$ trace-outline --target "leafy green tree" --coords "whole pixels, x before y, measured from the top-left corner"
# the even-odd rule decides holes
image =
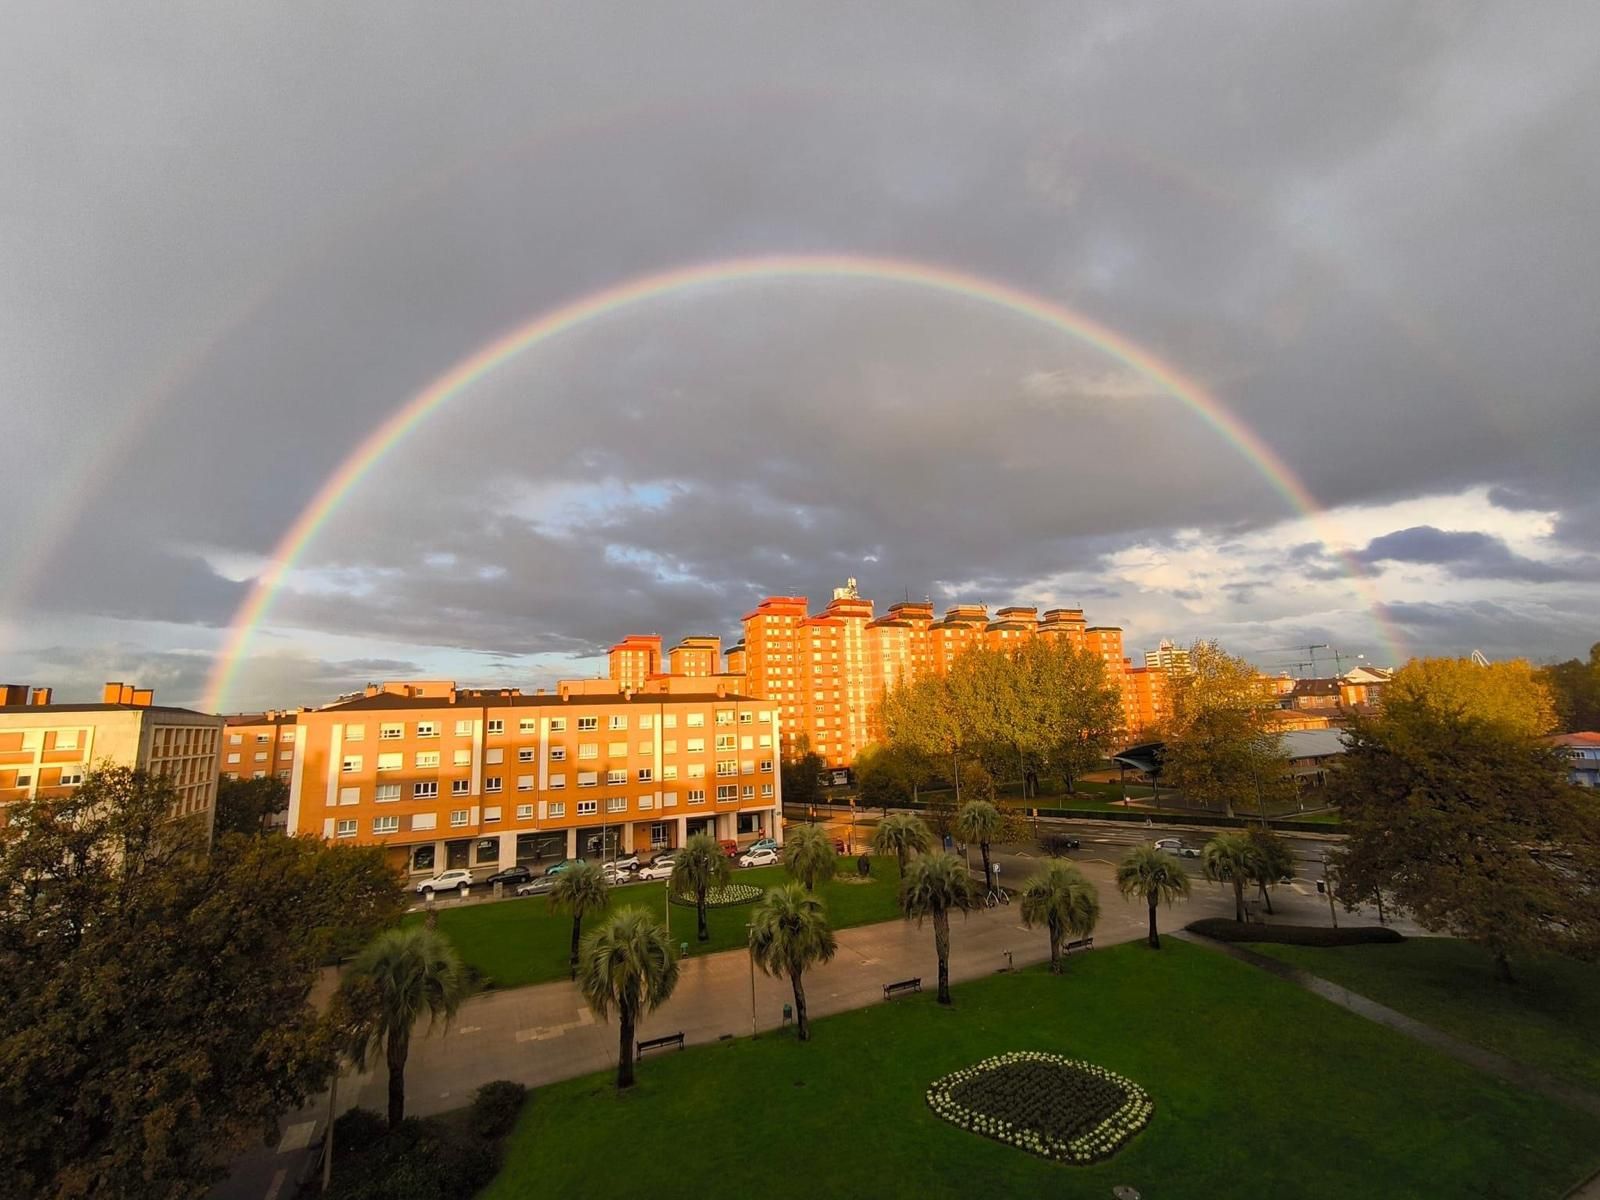
[[[984,871],[983,891],[992,888],[994,879],[991,867],[991,844],[1000,834],[1004,827],[1004,818],[994,804],[984,800],[973,800],[964,805],[957,816],[956,827],[958,836],[965,842],[975,842],[979,845]]]
[[[1242,923],[1245,919],[1243,892],[1246,884],[1255,881],[1261,874],[1260,856],[1253,842],[1244,833],[1222,833],[1214,836],[1202,847],[1201,858],[1202,873],[1211,881],[1230,883],[1234,893],[1236,908],[1235,920]]]
[[[887,692],[881,705],[880,716],[889,744],[931,761],[948,764],[957,803],[960,803],[962,784],[961,768],[967,732],[950,681],[946,676],[924,675],[912,681],[905,682]]]
[[[951,854],[941,852],[917,856],[908,866],[900,887],[900,906],[906,919],[915,920],[920,928],[925,917],[933,920],[938,964],[938,1003],[950,1005],[948,960],[950,940],[949,915],[952,911],[968,912],[976,904],[977,898],[966,866]]]
[[[1558,725],[1555,704],[1542,672],[1538,672],[1525,660],[1511,660],[1480,666],[1468,658],[1415,658],[1395,672],[1383,690],[1383,705],[1420,705],[1441,715],[1474,718],[1483,722],[1503,724],[1518,735],[1534,737],[1551,733]]]
[[[1296,865],[1293,853],[1287,842],[1266,824],[1250,825],[1246,835],[1256,851],[1256,875],[1254,881],[1259,886],[1259,893],[1269,915],[1274,913],[1270,891],[1280,880],[1293,875]]]
[[[430,1029],[441,1019],[447,1024],[468,992],[467,976],[453,945],[438,931],[414,925],[381,932],[353,961],[347,975],[353,988],[367,990],[367,998],[357,1000],[352,1007],[367,1012],[369,1019],[358,1026],[348,1053],[359,1069],[366,1069],[381,1053],[388,1072],[388,1124],[392,1131],[405,1117],[405,1072],[414,1026],[426,1014]]]
[[[582,922],[584,917],[604,910],[608,902],[609,887],[602,869],[597,863],[586,861],[576,864],[560,874],[550,893],[550,907],[556,911],[571,914],[572,926],[570,949],[570,966],[572,977],[576,978],[579,955]]]
[[[838,860],[832,840],[824,827],[813,824],[798,824],[787,827],[782,854],[783,863],[790,876],[803,884],[808,892],[814,891],[816,885],[832,879],[837,868]]]
[[[1085,938],[1092,934],[1099,917],[1100,909],[1097,891],[1079,869],[1067,862],[1055,859],[1025,881],[1020,894],[1022,919],[1026,926],[1045,925],[1049,931],[1051,972],[1061,974],[1061,945],[1064,937]]]
[[[259,835],[267,831],[272,817],[287,810],[289,802],[289,785],[274,776],[267,775],[259,778],[219,780],[215,805],[214,836],[236,833],[247,835]]]
[[[580,955],[579,988],[591,1010],[604,1021],[613,1009],[618,1013],[620,1038],[616,1087],[623,1090],[634,1083],[634,1042],[637,1023],[671,996],[679,977],[679,965],[666,930],[643,908],[625,907],[584,938]]]
[[[927,825],[917,816],[906,814],[893,814],[883,818],[873,836],[872,847],[876,854],[894,854],[898,862],[900,876],[904,876],[908,858],[911,853],[926,853],[932,848],[932,834]]]
[[[1566,732],[1600,731],[1600,641],[1590,647],[1587,661],[1572,659],[1542,669],[1538,674],[1550,693],[1555,707],[1560,728]]]
[[[1347,754],[1329,783],[1342,807],[1346,844],[1335,860],[1343,895],[1353,898],[1384,894],[1430,932],[1447,932],[1479,944],[1493,957],[1501,978],[1512,979],[1511,959],[1543,950],[1591,960],[1600,949],[1600,810],[1588,792],[1567,783],[1567,765],[1559,750],[1526,731],[1538,723],[1492,720],[1403,695],[1386,697],[1379,716],[1355,720],[1346,730]]]
[[[1164,902],[1170,906],[1175,900],[1189,896],[1190,880],[1176,858],[1149,845],[1140,845],[1131,849],[1118,866],[1116,884],[1120,893],[1127,899],[1144,898],[1148,906],[1148,943],[1153,950],[1161,948],[1157,928],[1157,905]]]
[[[1051,647],[1050,671],[1037,686],[1042,690],[1047,719],[1040,732],[1045,744],[1044,756],[1048,763],[1062,774],[1069,795],[1074,793],[1077,779],[1100,764],[1119,743],[1124,728],[1121,690],[1108,678],[1104,661],[1095,653],[1069,646]]]
[[[678,896],[695,899],[697,914],[697,940],[709,941],[706,898],[708,890],[726,886],[731,878],[731,864],[719,844],[709,834],[699,833],[688,838],[677,854],[669,881],[672,892]]]
[[[0,1192],[53,1199],[103,1195],[145,1200],[203,1196],[228,1158],[258,1140],[262,1130],[325,1085],[334,1063],[334,1030],[308,1002],[321,963],[338,953],[347,929],[369,930],[405,906],[400,883],[378,851],[325,846],[317,839],[224,836],[206,856],[202,821],[172,818],[178,801],[169,780],[139,770],[101,767],[68,798],[14,803],[0,832],[0,969],[7,981],[7,1002],[0,1014],[0,1068],[9,1085],[0,1091]]]
[[[1191,673],[1172,673],[1169,687],[1170,707],[1163,747],[1163,782],[1181,788],[1190,801],[1234,815],[1235,804],[1243,797],[1256,797],[1263,809],[1266,799],[1284,796],[1292,785],[1288,778],[1288,763],[1276,731],[1267,722],[1276,702],[1256,669],[1243,659],[1226,653],[1215,642],[1197,641],[1190,650]]]
[[[857,757],[854,767],[863,806],[882,808],[886,813],[889,808],[916,802],[919,798],[920,788],[932,778],[930,764],[924,755],[908,746],[884,743],[866,747]]]
[[[753,914],[750,942],[755,961],[764,973],[775,978],[787,976],[794,994],[797,1033],[800,1041],[809,1040],[810,1033],[803,977],[809,967],[830,961],[837,951],[837,939],[829,924],[823,902],[794,883],[771,888]]]
[[[783,798],[786,805],[810,806],[818,802],[822,796],[818,777],[826,765],[822,757],[812,750],[809,736],[801,734],[796,742],[792,754],[784,759],[780,767]]]

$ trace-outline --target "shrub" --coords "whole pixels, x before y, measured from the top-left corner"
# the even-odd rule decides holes
[[[364,1149],[372,1146],[382,1139],[387,1131],[386,1121],[380,1114],[370,1109],[355,1107],[339,1116],[334,1123],[334,1138],[336,1155]]]
[[[513,1081],[496,1080],[479,1087],[470,1108],[469,1123],[473,1132],[483,1139],[498,1139],[509,1133],[515,1124],[527,1094],[526,1086]]]
[[[410,1118],[371,1146],[341,1159],[336,1141],[332,1188],[327,1195],[334,1200],[390,1200],[401,1196],[409,1200],[468,1200],[491,1180],[499,1169],[496,1146],[466,1135],[438,1120]]]
[[[858,875],[863,878],[871,876],[871,857],[865,853],[858,857],[857,865]]]
[[[1186,928],[1193,932],[1224,942],[1268,943],[1323,947],[1365,944],[1389,944],[1403,942],[1406,938],[1391,928],[1380,926],[1346,926],[1338,928],[1315,926],[1271,925],[1238,922],[1222,918],[1206,918],[1190,923]]]

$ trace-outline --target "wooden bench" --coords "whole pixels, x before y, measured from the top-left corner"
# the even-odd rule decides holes
[[[899,994],[906,992],[920,992],[922,988],[922,982],[920,977],[916,977],[883,985],[884,998],[888,1000]]]
[[[1094,940],[1091,935],[1090,937],[1072,941],[1066,944],[1064,952],[1068,954],[1078,951],[1092,950],[1094,945]]]
[[[675,1044],[680,1051],[684,1049],[684,1033],[680,1031],[676,1034],[666,1035],[650,1039],[638,1040],[637,1045],[637,1052],[640,1057],[648,1050]]]

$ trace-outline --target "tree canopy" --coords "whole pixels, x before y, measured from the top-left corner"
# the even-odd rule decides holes
[[[1558,725],[1555,705],[1545,679],[1525,660],[1510,660],[1482,666],[1467,658],[1415,658],[1395,672],[1383,693],[1385,705],[1415,703],[1441,714],[1451,714],[1504,725],[1522,736],[1537,736],[1550,733]]]
[[[272,817],[287,810],[289,802],[289,786],[274,776],[266,775],[258,778],[238,779],[223,778],[219,781],[216,798],[214,832],[216,836],[233,833],[256,835],[266,832]]]
[[[1573,659],[1542,669],[1538,675],[1550,691],[1555,707],[1560,728],[1567,732],[1600,731],[1600,641],[1590,646],[1587,661]]]
[[[1169,713],[1164,732],[1162,782],[1181,789],[1192,802],[1233,815],[1236,805],[1259,806],[1293,786],[1277,731],[1268,724],[1267,715],[1276,705],[1255,667],[1210,641],[1197,641],[1190,649],[1190,672],[1170,674]]]

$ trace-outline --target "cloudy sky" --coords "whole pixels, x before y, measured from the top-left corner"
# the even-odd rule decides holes
[[[1032,292],[1111,328],[1208,391],[1282,459],[1325,510],[1311,518],[1195,410],[1083,339],[972,297],[872,278],[749,279],[684,288],[580,323],[454,394],[356,480],[291,565],[230,680],[226,708],[314,703],[367,680],[413,674],[525,686],[604,669],[597,655],[626,632],[729,634],[762,594],[806,594],[818,605],[849,575],[869,598],[1082,605],[1092,623],[1123,624],[1130,649],[1210,635],[1276,669],[1318,642],[1383,663],[1401,652],[1572,657],[1600,637],[1600,12],[1592,3],[810,4],[0,5],[0,395],[7,480],[0,524],[0,675],[86,698],[107,678],[133,679],[170,703],[201,700],[236,613],[316,491],[393,411],[496,337],[588,294],[657,272],[761,254],[829,254],[907,259]]]

